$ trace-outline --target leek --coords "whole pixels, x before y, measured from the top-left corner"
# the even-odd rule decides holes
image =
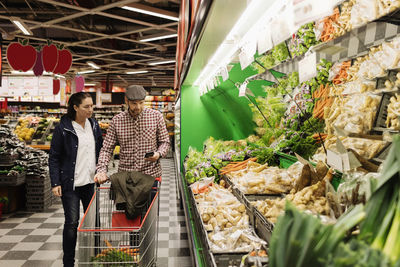
[[[389,231],[383,251],[392,261],[392,262],[396,262],[399,259],[400,255],[400,197],[398,194],[397,196],[397,200],[396,213],[395,213],[393,221]]]

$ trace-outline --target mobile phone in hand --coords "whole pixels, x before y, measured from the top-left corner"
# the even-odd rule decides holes
[[[154,152],[149,152],[145,154],[145,158],[149,158],[154,156]]]

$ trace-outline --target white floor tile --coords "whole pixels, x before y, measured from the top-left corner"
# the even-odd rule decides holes
[[[169,255],[169,248],[158,248],[157,255],[157,257],[168,257]]]
[[[43,246],[44,243],[40,242],[29,242],[25,243],[19,243],[10,250],[19,251],[34,251],[39,250],[40,247]]]
[[[36,229],[42,224],[40,223],[22,223],[18,225],[13,229]]]
[[[159,233],[158,236],[158,240],[162,241],[166,241],[169,240],[169,234],[167,233]]]
[[[31,235],[52,235],[59,229],[36,229],[29,234]]]
[[[52,265],[51,267],[63,267],[63,263],[62,260],[56,260]]]
[[[48,240],[47,238],[46,243],[59,242],[57,243],[62,242],[62,235],[52,235]]]
[[[30,218],[48,218],[52,216],[54,214],[52,213],[36,213],[32,215],[31,214]]]
[[[21,223],[27,219],[25,218],[8,218],[2,222],[6,223]]]
[[[13,229],[0,229],[0,236],[2,236],[6,234],[7,233]]]
[[[51,217],[53,218],[48,218],[48,219],[43,222],[45,223],[64,223],[65,219],[64,217]]]
[[[25,260],[1,260],[0,263],[0,267],[12,267],[10,266],[15,267],[22,266],[25,262]]]
[[[0,238],[0,243],[16,243],[20,242],[25,238],[27,237],[24,235],[6,235],[1,237]]]
[[[62,252],[63,251],[37,251],[28,259],[31,260],[54,260],[58,259]]]

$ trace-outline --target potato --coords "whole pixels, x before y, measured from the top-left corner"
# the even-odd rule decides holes
[[[202,219],[204,223],[207,223],[210,219],[210,215],[208,213],[204,213],[202,216]]]
[[[246,211],[245,205],[244,204],[240,204],[237,209],[237,211],[241,212],[242,213]]]

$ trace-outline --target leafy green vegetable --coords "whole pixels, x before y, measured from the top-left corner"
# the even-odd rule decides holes
[[[366,216],[362,206],[357,206],[348,213],[342,216],[338,221],[336,225],[323,225],[319,219],[311,215],[298,211],[295,206],[287,202],[284,216],[280,216],[272,234],[270,242],[269,257],[269,266],[274,267],[305,267],[311,266],[315,267],[324,266],[323,261],[334,251],[345,236],[346,232],[355,226]]]

